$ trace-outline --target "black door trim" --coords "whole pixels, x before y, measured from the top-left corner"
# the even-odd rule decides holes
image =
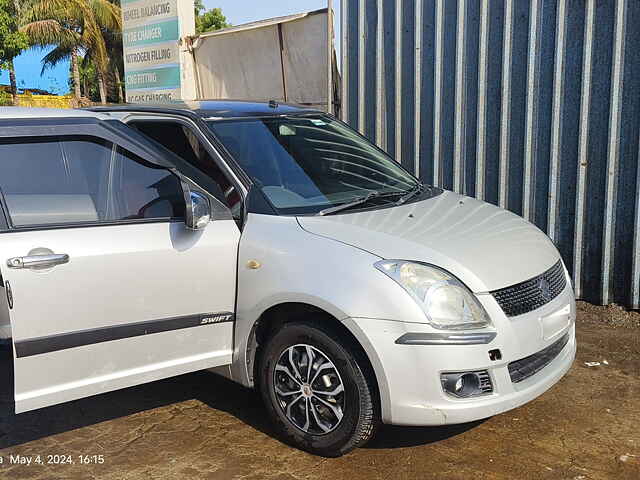
[[[157,333],[189,328],[214,325],[219,323],[232,322],[236,319],[232,312],[216,312],[146,321],[121,325],[103,327],[23,340],[15,342],[16,357],[20,358],[105,342],[118,340]]]

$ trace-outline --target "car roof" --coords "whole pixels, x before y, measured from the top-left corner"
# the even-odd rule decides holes
[[[90,118],[107,119],[109,112],[120,112],[135,111],[159,113],[170,113],[180,111],[191,112],[201,117],[214,119],[273,116],[312,113],[325,113],[319,110],[287,103],[273,102],[264,102],[237,100],[204,100],[189,102],[179,102],[168,104],[125,104],[101,106],[82,109],[39,108],[29,107],[0,107],[0,119],[53,118]]]
[[[165,104],[130,104],[95,107],[91,107],[89,111],[96,112],[139,111],[156,113],[161,112],[169,113],[177,111],[187,111],[192,112],[203,118],[221,119],[228,118],[257,117],[312,113],[323,113],[321,110],[293,104],[270,101],[224,100],[199,100],[201,101],[180,102]]]
[[[0,119],[15,119],[38,118],[95,118],[102,119],[107,118],[105,115],[95,112],[85,110],[71,109],[47,108],[19,107],[0,107]]]

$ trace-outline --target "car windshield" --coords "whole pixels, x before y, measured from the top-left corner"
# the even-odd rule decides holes
[[[364,208],[396,201],[401,196],[416,190],[421,184],[387,155],[341,122],[325,115],[299,116],[214,120],[208,122],[212,131],[262,191],[280,214],[314,214],[338,211],[340,205],[350,209],[349,203],[358,202],[358,207]]]

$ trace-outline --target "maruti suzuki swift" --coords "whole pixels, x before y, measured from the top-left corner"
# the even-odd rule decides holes
[[[206,101],[168,106],[118,106],[85,111],[0,108],[0,246],[1,260],[0,332],[12,341],[15,376],[15,408],[18,413],[206,368],[260,392],[267,411],[284,440],[322,456],[339,456],[367,442],[381,423],[419,426],[454,424],[485,418],[517,407],[544,393],[569,370],[575,355],[575,301],[568,273],[556,248],[543,232],[517,215],[475,199],[421,183],[392,158],[336,118],[319,111],[274,102]]]

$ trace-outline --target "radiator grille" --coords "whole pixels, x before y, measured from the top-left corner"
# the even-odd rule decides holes
[[[522,359],[509,363],[508,368],[511,379],[513,383],[518,383],[532,376],[541,370],[554,360],[567,344],[569,339],[569,332],[557,341],[548,347],[534,354]]]
[[[548,303],[558,296],[564,289],[566,285],[566,279],[563,267],[560,260],[554,266],[542,274],[529,280],[502,289],[496,290],[491,293],[507,316],[511,317],[524,314],[537,309]]]

